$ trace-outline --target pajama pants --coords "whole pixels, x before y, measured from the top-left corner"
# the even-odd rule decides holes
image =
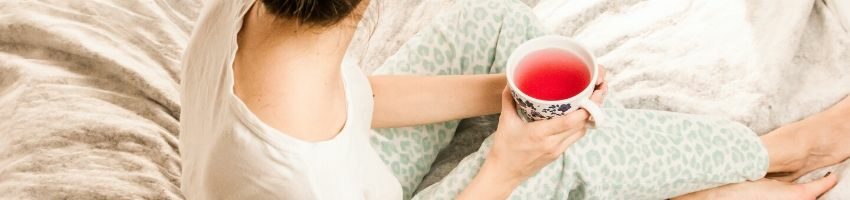
[[[739,123],[712,117],[667,112],[606,107],[604,111],[609,120],[606,126],[590,130],[584,137],[574,144],[560,157],[529,178],[512,192],[510,199],[664,199],[726,184],[759,179],[765,175],[768,165],[767,153],[756,134]],[[375,71],[374,75],[452,75],[502,73],[510,52],[525,41],[548,33],[527,6],[518,0],[459,0],[452,7],[445,10],[404,45],[379,68]],[[458,125],[458,121],[445,122],[404,128],[378,129],[371,139],[372,145],[400,182],[404,191],[404,199],[453,199],[475,176],[489,151],[492,137],[486,139],[478,151],[467,156],[442,180],[417,193],[413,194],[439,152],[449,144]]]

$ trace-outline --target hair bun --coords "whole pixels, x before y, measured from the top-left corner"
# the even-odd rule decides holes
[[[269,12],[283,18],[295,20],[300,23],[323,26],[336,24],[348,16],[357,6],[362,0],[261,0]]]

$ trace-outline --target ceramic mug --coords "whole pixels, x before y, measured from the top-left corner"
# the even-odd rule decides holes
[[[598,66],[592,53],[575,41],[567,37],[551,35],[536,38],[529,40],[517,47],[508,59],[506,72],[508,83],[513,97],[516,102],[518,112],[521,117],[528,121],[546,120],[561,116],[581,108],[587,110],[591,115],[596,126],[600,126],[604,121],[605,116],[599,106],[589,99],[595,89],[596,83],[598,78]],[[590,81],[586,87],[578,94],[568,98],[559,100],[543,100],[532,97],[519,90],[515,81],[517,68],[520,62],[531,53],[545,49],[555,49],[562,50],[575,55],[583,61],[590,74]]]

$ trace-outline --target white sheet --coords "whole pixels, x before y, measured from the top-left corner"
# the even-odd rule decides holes
[[[693,0],[689,1],[671,0],[641,1],[612,0],[598,1],[581,0],[561,1],[544,1],[534,8],[541,18],[559,34],[572,36],[589,46],[612,73],[610,78],[615,100],[630,108],[644,108],[724,116],[743,123],[762,134],[781,126],[822,110],[850,94],[850,30],[846,25],[850,10],[848,1],[776,0]],[[850,197],[850,178],[843,178],[835,188],[821,199],[840,199]],[[850,160],[844,165],[831,168],[841,175],[850,170]],[[799,181],[804,182],[821,176],[826,172],[822,170],[814,172]]]
[[[187,0],[174,1],[168,0],[143,1],[129,0],[96,1],[57,0],[2,0],[0,4],[0,199],[182,199],[179,188],[180,164],[177,146],[179,106],[178,78],[180,57],[199,6],[198,2]]]

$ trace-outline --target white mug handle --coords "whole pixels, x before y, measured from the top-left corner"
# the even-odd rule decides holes
[[[603,112],[601,108],[594,102],[589,99],[584,99],[580,102],[579,106],[584,109],[588,111],[593,118],[596,127],[602,127],[603,124],[605,120],[605,117]]]

